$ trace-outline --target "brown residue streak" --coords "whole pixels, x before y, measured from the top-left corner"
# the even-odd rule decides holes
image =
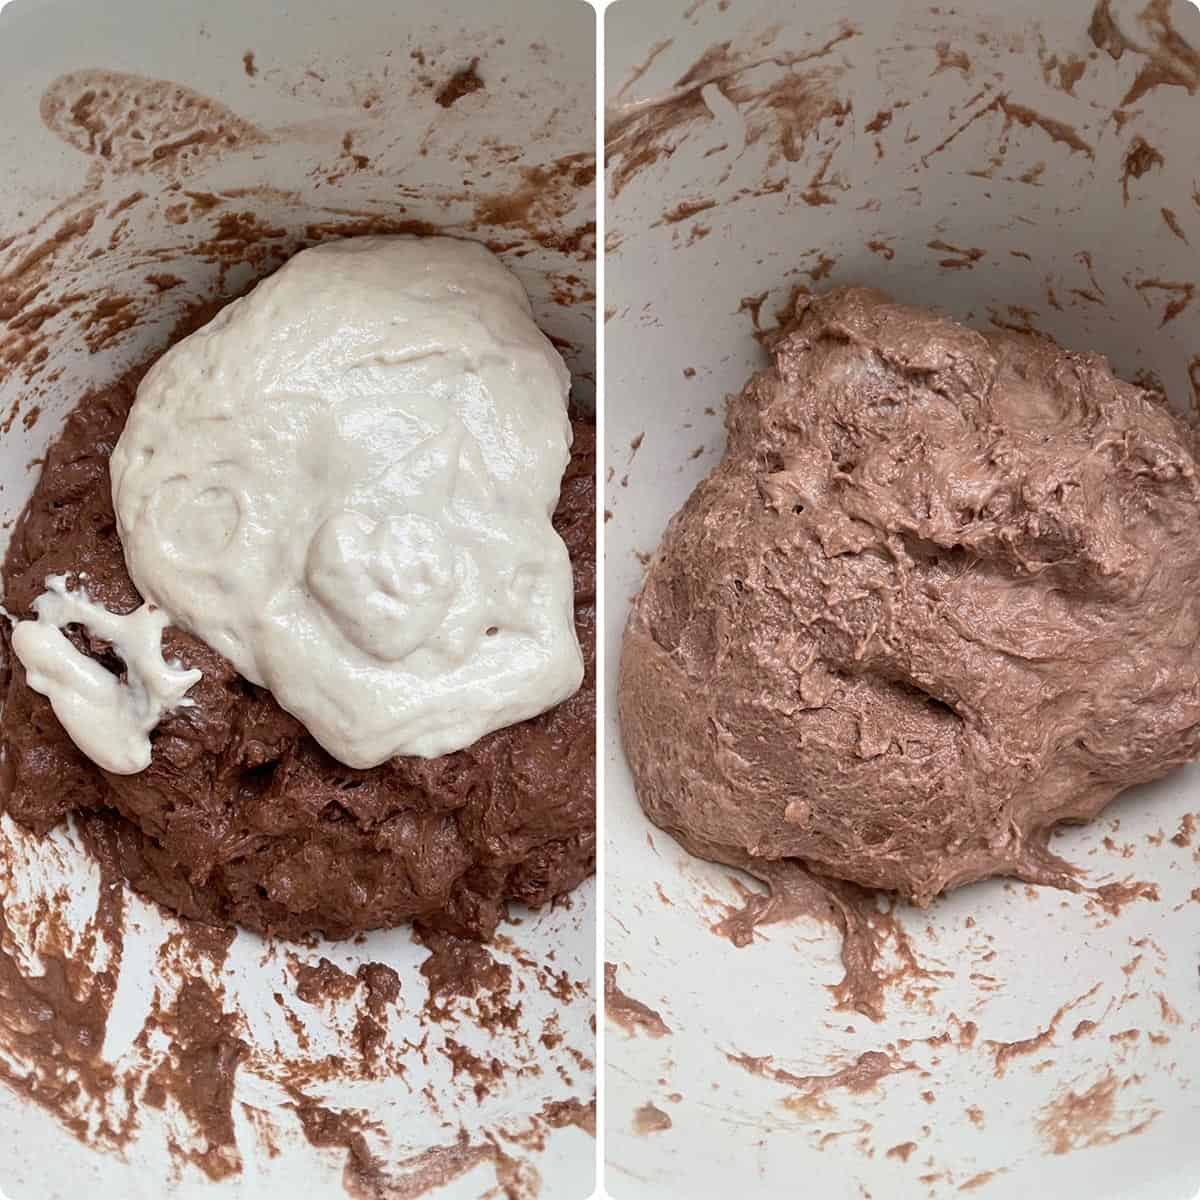
[[[297,982],[295,990],[298,997],[307,1004],[319,1005],[328,1000],[348,999],[357,990],[358,982],[356,978],[339,967],[323,956],[314,964],[304,962],[294,955],[291,963]]]
[[[857,35],[855,28],[844,24],[840,32],[812,51],[775,55],[763,55],[735,50],[731,41],[713,45],[677,80],[673,88],[663,97],[622,104],[610,111],[606,123],[606,151],[611,195],[616,196],[639,172],[671,156],[698,123],[709,123],[711,114],[701,92],[713,84],[741,111],[748,146],[766,139],[771,147],[769,166],[780,158],[798,162],[803,144],[827,118],[842,126],[852,107],[832,93],[832,84],[842,73],[839,67],[798,68],[830,55],[839,44]],[[780,69],[767,82],[747,81],[750,71],[767,66]]]
[[[989,308],[989,322],[996,328],[1024,334],[1038,334],[1034,319],[1039,315],[1035,311],[1027,307],[1014,305],[1008,305],[1003,315],[994,309]]]
[[[910,937],[892,908],[880,912],[876,894],[848,882],[816,877],[792,859],[772,864],[750,859],[743,865],[771,888],[767,894],[752,892],[736,880],[732,880],[742,901],[741,908],[729,904],[724,918],[713,926],[712,931],[740,948],[752,944],[757,927],[807,917],[832,925],[842,935],[843,980],[830,987],[838,1009],[856,1011],[878,1022],[884,1018],[884,997],[890,988],[932,979],[935,974],[920,963]],[[884,959],[894,960],[895,966],[883,967]]]
[[[1055,55],[1051,55],[1042,61],[1043,76],[1046,83],[1055,85],[1068,95],[1074,95],[1074,88],[1087,71],[1087,60],[1069,54],[1064,60]]]
[[[1171,0],[1151,0],[1137,17],[1149,38],[1148,44],[1122,30],[1113,16],[1109,0],[1097,0],[1088,32],[1094,45],[1118,62],[1127,51],[1147,59],[1119,105],[1124,108],[1135,103],[1152,90],[1161,86],[1178,86],[1194,96],[1200,86],[1200,54],[1175,29],[1171,21]]]
[[[958,1033],[958,1044],[960,1048],[969,1048],[974,1045],[978,1035],[978,1026],[975,1021],[968,1020],[968,1021],[960,1023]]]
[[[595,157],[588,153],[577,153],[540,165],[519,167],[522,185],[513,191],[480,197],[476,203],[474,217],[476,225],[519,230],[540,246],[565,254],[591,257],[594,252],[596,226],[594,220],[570,227],[566,220],[587,195],[595,177]]]
[[[640,172],[674,153],[675,141],[683,137],[688,126],[696,121],[709,119],[710,115],[701,95],[701,86],[691,86],[664,102],[647,101],[642,105],[630,105],[624,110],[609,114],[606,126],[606,159],[609,170],[610,190],[614,198]]]
[[[304,241],[311,243],[334,238],[370,235],[399,234],[418,236],[434,236],[447,233],[444,228],[423,220],[380,217],[362,217],[310,222],[304,228]],[[267,236],[260,225],[256,227],[254,214],[226,214],[213,239],[215,246],[227,245],[234,250],[239,243],[249,246],[257,243]]]
[[[549,289],[549,294],[554,303],[562,307],[571,307],[583,303],[592,303],[595,298],[595,293],[580,276],[572,272],[547,272],[545,279]],[[572,348],[570,343],[566,343],[566,349]],[[555,344],[561,350],[565,347]]]
[[[875,134],[881,133],[884,130],[892,123],[894,116],[894,112],[891,108],[878,111],[869,123],[866,124],[864,128],[865,132]]]
[[[816,265],[811,268],[807,269],[806,273],[813,282],[819,282],[829,278],[830,274],[837,260],[825,254],[821,254]]]
[[[1198,826],[1197,815],[1192,813],[1187,813],[1181,818],[1178,832],[1169,839],[1173,844],[1181,848],[1190,847]]]
[[[645,436],[644,432],[640,432],[632,438],[629,446],[630,452],[628,462],[632,462],[638,451],[641,447],[644,441]]]
[[[767,298],[769,292],[764,292],[754,296],[741,297],[736,313],[749,312],[753,324],[756,329],[761,328],[761,309]]]
[[[37,973],[27,968],[5,948],[20,939],[10,922],[3,895],[10,891],[12,862],[0,864],[4,886],[0,891],[0,931],[5,935],[0,950],[0,1040],[5,1052],[0,1058],[0,1078],[15,1092],[48,1111],[78,1138],[97,1146],[121,1150],[137,1130],[136,1110],[120,1111],[117,1070],[101,1055],[124,951],[125,884],[109,859],[101,859],[100,891],[95,911],[77,941],[49,897],[40,918]],[[103,970],[93,971],[86,965],[90,956],[80,949],[105,943],[109,959]]]
[[[980,248],[962,248],[954,246],[940,239],[936,239],[927,243],[928,248],[938,252],[956,256],[939,260],[939,266],[946,269],[970,269],[985,256],[985,251]]]
[[[596,1103],[595,1098],[586,1104],[576,1099],[547,1102],[542,1108],[540,1116],[551,1128],[562,1128],[573,1126],[582,1130],[594,1138],[596,1134]]]
[[[1061,1005],[1056,1011],[1047,1027],[1029,1038],[1006,1042],[990,1040],[985,1043],[994,1053],[994,1070],[997,1078],[1003,1078],[1008,1064],[1012,1059],[1034,1053],[1053,1043],[1064,1016],[1069,1012],[1094,997],[1101,987],[1098,982],[1088,991]]]
[[[1073,152],[1081,152],[1094,159],[1094,148],[1070,125],[1056,119],[1047,117],[1031,108],[1012,101],[1008,95],[1001,95],[977,110],[963,121],[935,146],[921,157],[922,165],[927,166],[930,160],[950,145],[963,133],[978,121],[994,113],[1001,113],[1004,118],[1004,132],[1008,131],[1014,123],[1027,128],[1037,127],[1049,136],[1052,141],[1065,145]]]
[[[666,1131],[672,1128],[672,1121],[669,1115],[658,1108],[654,1104],[647,1102],[637,1109],[634,1115],[632,1126],[634,1133],[643,1136]]]
[[[1200,355],[1196,355],[1189,361],[1188,368],[1189,379],[1192,390],[1192,405],[1194,413],[1200,414]]]
[[[80,325],[84,332],[84,341],[90,352],[95,353],[109,345],[123,333],[135,325],[139,315],[132,297],[116,295],[101,298],[92,306],[81,320]]]
[[[92,229],[99,211],[98,205],[65,220],[54,233],[21,255],[11,267],[0,274],[0,320],[9,322],[38,297],[44,286],[46,272],[52,265],[57,252],[73,242],[86,236]]]
[[[654,44],[641,64],[633,68],[630,75],[617,91],[616,97],[619,101],[646,73],[657,58],[673,44],[673,39],[665,39]]]
[[[841,100],[832,94],[827,76],[814,72],[808,75],[796,74],[787,76],[766,95],[759,121],[748,123],[746,140],[748,145],[769,136],[777,139],[778,149],[767,162],[771,165],[780,156],[788,162],[798,162],[802,160],[804,143],[827,118],[840,128],[852,112],[851,102]],[[756,96],[751,90],[747,89],[740,102],[753,106]],[[735,89],[731,97],[738,103],[740,89]],[[809,193],[815,194],[816,184],[810,184]],[[830,151],[826,159],[826,165],[836,151]],[[824,175],[824,166],[817,177]]]
[[[253,78],[257,76],[258,70],[255,59],[255,52],[251,50],[247,50],[243,55],[243,66],[246,77]]]
[[[138,190],[125,197],[114,205],[109,211],[108,216],[114,217],[134,206],[142,200],[146,198],[146,192]]]
[[[501,1149],[495,1139],[473,1144],[464,1129],[460,1131],[457,1141],[413,1155],[394,1165],[384,1164],[371,1151],[364,1133],[373,1126],[365,1115],[351,1111],[338,1111],[317,1104],[306,1098],[297,1098],[292,1106],[300,1120],[305,1137],[314,1147],[344,1150],[346,1154],[343,1182],[347,1193],[356,1200],[376,1200],[379,1196],[393,1200],[415,1200],[436,1188],[444,1187],[485,1162],[493,1165],[500,1194],[519,1200],[527,1194],[529,1188],[518,1163]]]
[[[342,144],[343,155],[353,162],[355,170],[366,169],[370,164],[370,157],[354,152],[354,132],[348,132],[343,135]]]
[[[672,1031],[659,1014],[648,1006],[624,993],[617,984],[617,963],[607,962],[604,969],[604,1008],[606,1019],[624,1029],[632,1037],[641,1031],[654,1039],[670,1035]]]
[[[187,190],[183,190],[182,194],[191,202],[191,215],[208,212],[223,205],[222,198],[212,193]]]
[[[162,293],[170,290],[184,283],[184,279],[169,273],[151,273],[146,276],[146,282],[152,285],[158,293]]]
[[[867,248],[873,252],[880,255],[889,261],[893,260],[896,255],[895,249],[885,241],[875,239],[867,242]]]
[[[186,87],[167,81],[126,73],[84,69],[61,76],[47,88],[41,99],[41,118],[48,128],[70,145],[99,160],[115,173],[148,169],[187,174],[193,162],[207,156],[264,142],[264,133],[225,106]]]
[[[299,1119],[304,1136],[313,1147],[346,1150],[344,1177],[347,1192],[356,1198],[381,1193],[381,1165],[371,1152],[365,1136],[369,1123],[364,1117],[354,1113],[337,1111],[323,1106],[304,1096],[296,1096],[291,1106]],[[440,1169],[429,1183],[449,1181],[482,1161],[479,1156],[464,1153],[460,1158],[448,1155],[436,1162]],[[453,1170],[459,1161],[464,1161],[460,1170]],[[465,1133],[460,1136],[463,1144],[466,1140]]]
[[[915,1142],[909,1141],[892,1146],[888,1149],[885,1156],[889,1158],[896,1158],[905,1163],[918,1148]]]
[[[447,1036],[440,1051],[450,1062],[453,1077],[457,1078],[461,1073],[469,1076],[473,1082],[473,1091],[477,1102],[482,1102],[490,1093],[493,1087],[503,1078],[504,1070],[503,1066],[497,1058],[484,1059],[454,1038]]]
[[[999,1168],[981,1172],[971,1177],[958,1187],[958,1192],[969,1192],[977,1190],[983,1187],[1000,1175],[1006,1173],[1007,1168]]]
[[[743,188],[737,193],[739,198],[760,197],[780,194],[788,190],[789,182],[786,177],[773,180],[765,180],[754,188]]]
[[[1196,285],[1192,283],[1169,282],[1157,279],[1142,281],[1135,285],[1136,290],[1144,294],[1151,291],[1162,291],[1172,297],[1165,307],[1160,323],[1160,328],[1180,316],[1191,304],[1195,296]]]
[[[1124,157],[1123,166],[1122,185],[1125,204],[1129,203],[1129,182],[1131,178],[1139,179],[1152,169],[1161,168],[1164,164],[1164,157],[1161,152],[1152,146],[1139,135],[1134,139]]]
[[[468,65],[454,73],[443,85],[435,97],[437,104],[444,108],[449,108],[464,96],[481,90],[486,86],[478,73],[479,57],[471,58]]]
[[[512,969],[506,964],[498,962],[483,944],[432,930],[421,930],[414,936],[432,952],[420,967],[420,973],[427,981],[429,993],[425,1006],[426,1013],[435,1021],[444,1021],[465,1000],[472,1000],[478,1010],[477,1022],[483,1027],[494,1030],[500,1028],[516,1029],[519,1025],[520,1005],[512,1001]]]
[[[1161,1018],[1166,1024],[1175,1025],[1181,1025],[1183,1022],[1182,1018],[1178,1011],[1173,1007],[1163,993],[1160,992],[1156,994],[1159,1001]]]
[[[829,194],[828,187],[836,185],[839,190],[845,190],[845,185],[839,181],[829,177],[829,169],[836,151],[836,147],[824,155],[809,181],[807,186],[800,194],[800,198],[811,207],[817,207],[835,204],[835,199]]]
[[[240,1036],[239,1022],[232,1014],[225,1012],[220,994],[204,980],[195,976],[185,979],[169,1009],[151,1015],[140,1037],[154,1028],[168,1035],[170,1048],[148,1078],[144,1098],[151,1107],[163,1108],[169,1097],[183,1111],[204,1145],[204,1150],[179,1147],[177,1151],[216,1181],[240,1172],[242,1166],[232,1115],[232,1107],[236,1072],[249,1049]]]
[[[1127,47],[1125,40],[1116,24],[1111,11],[1110,0],[1098,0],[1092,15],[1088,31],[1090,39],[1097,48],[1108,53],[1114,61],[1119,61]]]
[[[1123,1129],[1115,1130],[1111,1127],[1118,1119],[1116,1108],[1117,1093],[1121,1085],[1111,1071],[1082,1092],[1068,1091],[1041,1110],[1036,1127],[1047,1149],[1058,1156],[1082,1149],[1115,1143],[1123,1138],[1143,1132],[1159,1114],[1155,1111]]]
[[[1036,126],[1044,131],[1053,141],[1066,145],[1072,152],[1079,151],[1094,159],[1094,148],[1080,136],[1073,127],[1063,122],[1045,116],[1028,107],[1016,103],[1005,97],[999,97],[997,103],[1007,122],[1016,122],[1027,128]]]
[[[799,1110],[810,1109],[828,1092],[840,1090],[855,1094],[862,1094],[876,1089],[882,1080],[890,1075],[914,1069],[914,1065],[882,1051],[866,1051],[850,1064],[828,1075],[801,1075],[773,1065],[773,1057],[769,1055],[758,1057],[727,1052],[725,1056],[729,1062],[752,1074],[783,1084],[799,1093],[784,1103]]]
[[[937,64],[932,74],[936,75],[946,70],[957,69],[965,75],[971,72],[971,61],[965,51],[952,48],[948,41],[943,41],[936,44],[935,49],[937,57]]]
[[[716,200],[704,200],[684,201],[663,213],[659,223],[664,224],[674,224],[682,222],[702,212],[716,207]]]
[[[1074,87],[1083,77],[1086,72],[1087,66],[1086,60],[1072,57],[1059,65],[1059,87],[1068,94],[1074,95]]]

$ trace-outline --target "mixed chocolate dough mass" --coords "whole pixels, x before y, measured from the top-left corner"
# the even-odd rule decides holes
[[[335,938],[414,920],[457,934],[490,937],[508,900],[540,906],[590,875],[594,861],[594,426],[576,420],[572,453],[553,522],[573,562],[576,630],[586,665],[584,684],[570,699],[536,718],[490,733],[462,751],[436,758],[396,757],[373,769],[354,770],[331,759],[267,691],[249,683],[207,645],[172,627],[163,638],[164,655],[204,674],[189,694],[195,705],[170,712],[154,732],[152,765],[138,775],[108,775],[81,753],[59,725],[46,698],[30,689],[4,629],[0,803],[15,820],[38,832],[48,831],[73,812],[86,840],[112,854],[134,888],[185,916],[294,938],[317,930]],[[113,611],[131,612],[141,601],[130,579],[115,525],[108,465],[148,362],[115,385],[82,398],[48,453],[39,483],[14,530],[3,571],[4,605],[13,618],[27,618],[49,575],[85,576],[90,596]],[[77,647],[119,673],[122,668],[109,647],[76,628],[69,633]]]
[[[1054,825],[1091,819],[1124,789],[1162,776],[1200,754],[1200,502],[1196,433],[1155,394],[1117,379],[1099,354],[1069,352],[1040,336],[978,332],[868,289],[850,288],[802,298],[772,346],[773,361],[728,406],[726,456],[672,520],[627,623],[620,670],[619,711],[624,744],[641,802],[652,820],[700,855],[751,869],[795,859],[819,874],[893,891],[922,905],[948,889],[991,875],[1068,880],[1070,870],[1046,849]]]

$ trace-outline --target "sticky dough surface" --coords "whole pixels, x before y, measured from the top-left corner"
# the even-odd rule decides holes
[[[642,803],[651,818],[703,856],[741,864],[798,858],[823,873],[927,901],[944,890],[994,873],[1036,877],[1047,869],[1046,836],[1056,822],[1090,819],[1124,789],[1161,776],[1200,751],[1200,502],[1194,432],[1150,393],[1116,379],[1098,354],[1070,353],[1032,336],[979,333],[869,290],[847,289],[801,300],[766,369],[729,403],[727,455],[673,518],[630,615],[621,656],[619,707],[623,741]]]

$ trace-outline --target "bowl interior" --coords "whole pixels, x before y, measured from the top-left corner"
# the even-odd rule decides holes
[[[306,243],[355,234],[444,232],[485,241],[517,272],[531,295],[539,322],[568,358],[578,404],[591,405],[594,349],[594,16],[586,5],[527,0],[494,12],[473,4],[362,3],[348,16],[316,0],[279,4],[222,0],[196,9],[123,0],[97,6],[66,0],[16,0],[0,13],[0,160],[11,166],[0,183],[0,510],[7,530],[30,493],[47,445],[75,400],[162,346],[182,315],[203,299],[231,297]],[[6,867],[0,1073],[42,1103],[0,1087],[0,1111],[6,1130],[3,1186],[13,1198],[75,1195],[86,1178],[90,1194],[128,1197],[222,1193],[257,1197],[286,1187],[334,1197],[368,1176],[396,1188],[438,1185],[440,1195],[474,1196],[510,1176],[583,1196],[591,1189],[593,1144],[584,1127],[592,1092],[593,891],[589,882],[555,909],[514,914],[491,954],[502,967],[495,988],[436,1007],[419,968],[429,954],[405,929],[335,944],[273,945],[243,932],[227,947],[197,941],[154,907],[128,896],[116,940],[103,931],[113,906],[71,829],[39,839],[0,821]],[[352,975],[361,963],[387,962],[401,974],[401,997],[386,1011],[384,1046],[359,1053],[363,985],[329,1007],[296,997],[298,971],[325,956]],[[196,1056],[176,1068],[198,1071],[232,1037],[245,1046],[231,1094],[214,1093],[223,1121],[153,1095],[152,1069],[182,1045]],[[82,1009],[112,1009],[97,1029],[65,1028],[32,1043],[23,1025],[54,973],[65,971]],[[199,980],[224,1011],[226,1041],[169,1043],[172,1015],[189,981]],[[324,1148],[312,1113],[322,1107],[345,1117]],[[103,1037],[103,1052],[66,1053],[57,1039]],[[76,1088],[82,1070],[111,1070],[116,1087]],[[521,1013],[515,1024],[494,1020],[504,1004]],[[373,1163],[354,1157],[355,1130]]]
[[[1069,347],[1103,351],[1123,376],[1163,389],[1176,409],[1192,411],[1200,382],[1194,307],[1200,233],[1194,149],[1200,13],[1185,3],[955,4],[833,2],[798,24],[795,7],[770,0],[691,4],[655,0],[608,10],[606,453],[615,470],[606,505],[608,696],[629,601],[668,519],[722,455],[724,399],[768,360],[755,335],[774,323],[796,289],[865,282],[983,327],[1038,329]],[[655,1039],[609,1027],[610,1186],[616,1196],[654,1195],[666,1184],[701,1197],[743,1187],[748,1169],[765,1195],[946,1196],[968,1187],[999,1198],[1033,1194],[1161,1198],[1190,1195],[1200,1174],[1200,1151],[1181,1135],[1197,1118],[1196,841],[1181,823],[1200,807],[1194,768],[1126,797],[1091,827],[1063,832],[1055,848],[1086,868],[1088,885],[1145,880],[1158,892],[1110,911],[1092,897],[989,881],[897,918],[931,977],[890,987],[883,1022],[836,1010],[828,987],[841,977],[838,940],[808,920],[759,928],[751,945],[738,949],[711,931],[752,882],[689,856],[647,823],[636,803],[610,706],[606,726],[608,876],[606,951],[624,991],[658,1010],[673,1034]],[[820,1104],[781,1076],[833,1075],[871,1050],[905,1064],[862,1093],[822,1084]],[[635,1115],[648,1102],[669,1116],[672,1127],[649,1134]],[[997,1043],[1039,1038],[1017,1055],[1000,1055]]]

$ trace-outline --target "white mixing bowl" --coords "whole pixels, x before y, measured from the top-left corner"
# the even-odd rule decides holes
[[[609,104],[606,453],[615,473],[608,492],[606,619],[609,697],[629,600],[669,517],[722,455],[724,399],[768,360],[754,337],[799,286],[868,283],[979,325],[1035,326],[1071,348],[1102,350],[1127,377],[1157,380],[1180,410],[1200,399],[1200,178],[1195,139],[1200,107],[1200,15],[1187,4],[957,0],[941,8],[908,0],[836,0],[807,7],[783,0],[643,0],[607,10]],[[804,920],[761,927],[751,945],[738,949],[709,930],[741,898],[730,870],[691,858],[641,815],[621,752],[612,702],[607,710],[607,949],[620,989],[659,1013],[670,1034],[608,1026],[608,1186],[615,1197],[811,1196],[831,1200],[979,1196],[1190,1200],[1200,1188],[1200,887],[1200,842],[1184,819],[1200,810],[1200,776],[1194,768],[1124,798],[1091,827],[1064,832],[1053,848],[1085,868],[1088,887],[1125,879],[1152,883],[1158,892],[1109,912],[1094,897],[993,881],[962,889],[923,912],[901,908],[898,918],[933,977],[888,988],[884,1021],[836,1010],[828,986],[841,978],[838,941],[826,926]],[[798,1084],[787,1077],[832,1076],[870,1050],[912,1064],[860,1092],[834,1081]],[[1036,1038],[1047,1035],[1006,1056],[993,1044]]]
[[[161,346],[179,314],[199,298],[233,293],[306,241],[370,230],[422,231],[426,226],[488,241],[523,280],[543,327],[565,350],[580,402],[591,402],[594,348],[594,13],[586,5],[524,0],[498,7],[382,0],[343,6],[319,0],[219,0],[201,5],[143,0],[13,0],[0,15],[0,156],[0,515],[8,527],[33,488],[39,460],[73,400]],[[311,1103],[367,1114],[366,1145],[394,1193],[476,1197],[499,1182],[548,1196],[585,1196],[592,1186],[595,1143],[583,1127],[593,1092],[593,891],[589,882],[561,906],[516,916],[493,955],[513,971],[507,999],[521,1008],[518,1027],[490,1031],[480,1005],[496,996],[451,1002],[452,1016],[439,1022],[426,1010],[425,950],[403,929],[334,945],[274,946],[241,932],[226,953],[183,952],[175,920],[134,897],[127,901],[122,959],[97,932],[98,872],[67,829],[41,840],[0,821],[5,970],[0,971],[0,1075],[20,1086],[0,1086],[0,1188],[14,1200],[66,1197],[341,1195],[357,1178],[345,1144],[316,1148],[303,1135],[288,1087],[300,1080]],[[170,1099],[156,1109],[141,1094],[150,1072],[176,1052],[160,1032],[138,1043],[147,1011],[168,1008],[187,979],[199,975],[219,991],[248,1048],[235,1076],[232,1141],[205,1146],[205,1125]],[[28,1004],[42,974],[64,963],[84,1015],[116,987],[101,1054],[76,1047],[83,1061],[133,1080],[134,1128],[115,1135],[128,1110],[123,1095],[70,1094],[72,1071],[46,1015]],[[355,1010],[363,990],[327,1009],[296,998],[296,968],[325,956],[346,968],[381,960],[400,972],[401,998],[387,1009],[388,1048],[368,1070],[354,1051]],[[498,1069],[481,1089],[450,1040]],[[189,1161],[208,1152],[218,1183]],[[205,1050],[175,1069],[203,1073]],[[74,1118],[85,1136],[67,1132],[62,1113]]]

